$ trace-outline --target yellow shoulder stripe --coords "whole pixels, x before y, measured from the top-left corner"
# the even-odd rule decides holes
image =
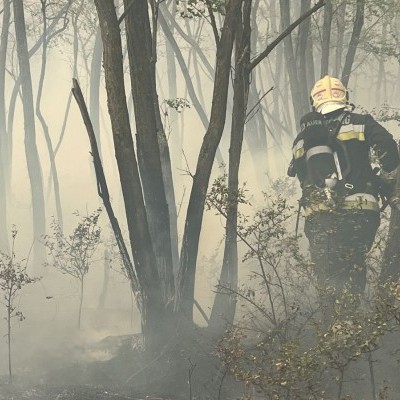
[[[355,139],[361,141],[365,141],[365,136],[364,132],[361,132],[349,131],[347,132],[341,132],[337,135],[337,139],[343,141]]]

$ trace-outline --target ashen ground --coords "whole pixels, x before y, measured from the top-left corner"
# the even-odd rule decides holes
[[[178,344],[170,344],[158,355],[147,358],[140,349],[140,339],[139,335],[110,336],[98,342],[86,345],[81,351],[92,355],[92,359],[97,357],[99,361],[91,361],[69,359],[63,354],[43,355],[42,360],[35,359],[42,366],[39,374],[34,368],[35,360],[32,360],[32,365],[27,365],[24,372],[15,376],[13,385],[8,385],[8,376],[2,376],[0,382],[0,400],[22,400],[26,399],[43,400],[96,400],[111,399],[115,400],[130,399],[139,400],[178,399],[234,399],[242,396],[242,386],[227,375],[216,356],[213,344],[200,330],[186,340],[180,340]]]

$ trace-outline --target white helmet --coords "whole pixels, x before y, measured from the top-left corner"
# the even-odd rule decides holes
[[[316,111],[322,114],[326,114],[345,107],[348,103],[348,94],[347,90],[340,80],[336,78],[326,75],[325,77],[317,81],[311,91],[311,98],[312,104]]]

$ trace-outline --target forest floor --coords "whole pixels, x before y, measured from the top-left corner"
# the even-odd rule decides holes
[[[103,400],[107,399],[120,400],[127,399],[142,400],[219,399],[234,399],[242,397],[241,385],[226,375],[216,355],[212,344],[206,340],[205,336],[198,335],[185,343],[180,342],[178,346],[151,358],[146,358],[141,350],[138,335],[126,335],[124,336],[109,336],[97,342],[86,345],[81,351],[86,354],[85,358],[66,358],[64,354],[59,356],[44,354],[41,361],[36,357],[35,362],[41,364],[40,373],[36,372],[33,363],[13,376],[13,384],[9,385],[9,378],[6,374],[0,377],[0,400]],[[90,354],[91,358],[86,357]]]
[[[150,358],[146,358],[140,348],[138,335],[126,335],[122,336],[109,336],[99,341],[88,344],[78,350],[85,356],[80,358],[73,357],[71,349],[68,349],[72,357],[68,359],[64,354],[50,356],[44,353],[41,361],[37,358],[22,371],[18,371],[13,377],[13,384],[9,385],[9,377],[5,375],[0,376],[0,400],[141,400],[231,400],[244,398],[243,386],[227,374],[215,354],[214,345],[201,335],[179,344],[174,348],[170,346],[168,350]],[[400,400],[399,359],[399,332],[394,332],[386,337],[378,351],[373,354],[376,385],[379,399],[392,400]],[[344,395],[341,399],[364,400],[373,400],[370,375],[367,361],[363,358],[356,363],[352,363],[346,376],[344,392],[352,395]],[[254,393],[253,399],[263,399],[259,397]],[[32,365],[38,365],[38,372]],[[44,363],[48,368],[43,368]]]
[[[244,398],[244,386],[227,374],[216,354],[216,341],[207,334],[205,328],[195,328],[191,333],[177,341],[165,344],[160,354],[146,356],[142,350],[141,334],[117,334],[122,331],[84,330],[79,333],[67,329],[65,323],[59,324],[58,330],[51,324],[35,324],[25,320],[20,336],[16,335],[13,343],[14,349],[13,384],[9,385],[9,379],[6,368],[7,362],[6,346],[0,346],[0,364],[4,367],[0,372],[0,400],[128,400],[231,400]],[[378,349],[373,354],[375,382],[377,392],[386,393],[381,399],[388,400],[400,400],[400,381],[399,377],[400,355],[400,334],[397,330],[386,335]],[[343,398],[355,400],[372,400],[371,377],[367,360],[363,356],[359,361],[350,365],[347,372],[343,392],[354,396]],[[261,394],[259,398],[254,392],[252,399],[263,399]]]

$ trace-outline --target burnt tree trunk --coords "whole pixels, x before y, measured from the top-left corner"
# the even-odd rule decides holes
[[[215,156],[225,125],[228,91],[235,26],[242,0],[231,0],[228,5],[220,39],[217,48],[216,63],[213,96],[209,126],[204,137],[200,151],[189,200],[182,243],[176,300],[176,307],[184,311],[189,320],[193,319],[193,310],[195,279],[199,240],[208,185]]]
[[[235,70],[231,135],[229,154],[228,185],[228,191],[226,215],[226,234],[223,263],[219,281],[219,289],[216,294],[209,322],[209,328],[221,334],[227,326],[233,323],[236,307],[236,298],[238,271],[237,232],[238,204],[239,170],[242,149],[243,137],[250,83],[249,78],[250,45],[251,31],[250,24],[251,0],[244,0],[243,11],[239,15],[239,19],[236,24]]]
[[[148,11],[148,4],[146,0],[138,0],[132,3],[128,0],[124,0],[125,8],[130,7],[125,18],[132,93],[134,105],[138,159],[151,236],[160,276],[163,287],[163,291],[165,302],[173,299],[174,289],[169,209],[167,201],[160,152],[159,135],[162,135],[160,123],[157,117],[158,110],[158,100],[156,96],[156,87],[155,70],[156,56],[153,52],[153,44]],[[165,155],[165,147],[162,154]]]
[[[143,329],[146,345],[151,350],[157,350],[166,334],[166,323],[168,319],[163,298],[160,278],[158,272],[156,258],[154,253],[136,158],[130,126],[124,83],[124,78],[122,48],[120,30],[115,8],[113,3],[108,0],[95,0],[96,7],[99,19],[104,49],[103,54],[103,61],[108,102],[108,107],[111,121],[115,151],[122,190],[133,258],[139,282],[142,289],[142,319]]]

